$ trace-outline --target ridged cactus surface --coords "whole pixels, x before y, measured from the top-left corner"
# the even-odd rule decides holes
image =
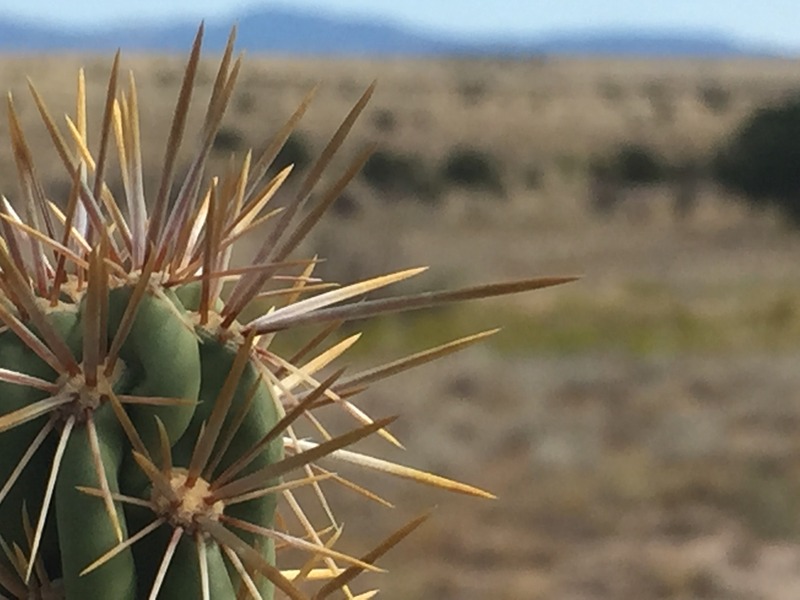
[[[380,571],[375,561],[423,521],[417,518],[357,558],[335,549],[342,531],[324,495],[329,486],[343,486],[368,498],[369,477],[388,475],[487,498],[482,490],[358,452],[350,447],[373,433],[398,446],[388,428],[394,418],[372,420],[352,400],[376,381],[463,348],[493,333],[484,332],[353,374],[332,368],[354,338],[336,339],[341,324],[381,314],[552,286],[572,278],[541,278],[378,299],[363,298],[370,292],[412,277],[425,269],[409,269],[346,285],[323,282],[313,275],[318,259],[293,256],[304,238],[369,156],[369,149],[360,152],[340,176],[322,176],[373,92],[370,85],[290,196],[283,185],[291,175],[291,165],[268,177],[274,159],[310,103],[313,90],[257,158],[248,152],[217,177],[205,173],[209,155],[242,63],[233,54],[234,33],[222,57],[198,142],[186,167],[177,164],[200,56],[201,26],[189,58],[166,145],[159,188],[144,192],[139,132],[146,115],[140,114],[133,75],[121,77],[118,55],[111,66],[104,111],[97,117],[98,148],[89,148],[84,77],[79,73],[76,113],[61,126],[31,83],[31,95],[71,183],[69,198],[49,198],[43,190],[11,97],[8,101],[9,133],[18,172],[18,194],[0,198],[0,592],[10,598],[96,599],[193,598],[218,600],[325,597],[372,598],[376,590],[354,591],[359,573]],[[290,357],[274,352],[273,339],[314,323],[318,330]],[[232,265],[233,247],[254,230],[263,241],[247,264]],[[336,405],[352,419],[353,429],[339,434],[329,431],[320,408]],[[295,491],[307,487],[326,520],[313,522]],[[113,156],[122,176],[122,194],[114,194],[105,179]],[[348,463],[361,478],[351,483],[333,470]],[[262,315],[246,321],[241,315],[257,305]],[[272,199],[281,203],[280,210],[267,209]]]

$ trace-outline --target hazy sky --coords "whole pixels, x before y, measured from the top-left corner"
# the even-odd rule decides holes
[[[484,0],[295,0],[291,2],[271,2],[267,0],[84,0],[0,0],[0,17],[17,16],[43,21],[94,26],[119,20],[188,17],[195,19],[238,15],[253,7],[272,5],[359,16],[379,16],[401,23],[452,33],[528,35],[566,29],[629,26],[648,28],[711,30],[735,36],[744,40],[800,48],[800,0]]]

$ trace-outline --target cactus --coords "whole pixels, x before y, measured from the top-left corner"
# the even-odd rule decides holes
[[[0,594],[15,598],[214,598],[324,598],[341,589],[349,598],[372,598],[374,590],[355,596],[350,587],[357,574],[376,570],[376,560],[423,521],[417,518],[358,559],[334,549],[341,530],[322,491],[326,485],[352,484],[323,466],[337,461],[474,496],[492,496],[477,488],[356,452],[349,447],[373,433],[398,446],[388,428],[394,418],[373,420],[351,401],[371,383],[468,346],[493,332],[480,333],[349,376],[342,370],[319,376],[354,340],[323,346],[342,323],[375,315],[552,286],[573,279],[568,277],[540,278],[447,291],[346,302],[423,272],[414,268],[339,287],[314,279],[316,260],[292,258],[299,244],[368,158],[370,149],[361,152],[300,219],[299,215],[372,93],[371,85],[349,113],[283,210],[264,214],[265,207],[291,174],[291,166],[267,180],[267,170],[311,101],[311,92],[258,159],[246,153],[239,167],[206,181],[205,166],[242,62],[233,56],[234,29],[221,60],[199,142],[182,185],[173,193],[176,164],[199,61],[203,29],[201,25],[190,54],[165,153],[160,186],[151,203],[145,201],[135,80],[121,88],[118,53],[111,69],[97,153],[89,151],[83,75],[79,73],[77,110],[68,141],[31,83],[32,96],[73,186],[64,211],[45,196],[10,95],[8,102],[9,131],[19,177],[21,214],[2,197],[0,256],[0,472]],[[283,358],[270,349],[275,336],[313,322],[323,327],[294,357]],[[232,248],[243,235],[266,224],[273,228],[247,267],[232,267]],[[335,404],[356,421],[355,429],[335,437],[316,416],[318,407]],[[312,523],[292,490],[310,486],[330,522]],[[114,140],[123,180],[124,203],[112,193],[104,178]],[[256,319],[242,320],[242,313],[255,302],[273,304]],[[309,421],[319,440],[298,436],[297,420]],[[305,552],[304,563],[284,564],[285,549]],[[300,522],[302,531],[291,533],[280,514]]]

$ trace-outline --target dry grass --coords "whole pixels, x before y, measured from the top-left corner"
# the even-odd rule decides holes
[[[244,134],[245,142],[259,145],[294,108],[304,93],[318,82],[322,87],[320,100],[307,116],[301,129],[318,145],[367,84],[376,77],[380,83],[365,124],[354,134],[355,143],[377,139],[382,147],[419,153],[426,159],[438,159],[460,142],[478,145],[497,156],[515,173],[532,161],[549,167],[566,158],[581,162],[593,152],[606,151],[611,144],[636,137],[674,156],[704,151],[754,106],[800,88],[800,73],[795,62],[761,61],[689,62],[603,61],[547,59],[511,62],[484,60],[397,61],[269,59],[255,56],[247,60],[227,123]],[[85,66],[95,110],[99,108],[109,59],[83,56],[4,58],[0,63],[0,81],[20,98],[26,96],[25,77],[30,75],[57,113],[69,109],[74,87],[73,74],[79,66]],[[165,127],[170,118],[183,64],[182,57],[144,57],[127,57],[124,64],[137,72],[140,95],[150,109],[143,127],[143,147],[155,165],[161,156]],[[209,94],[214,72],[209,58],[201,67],[200,88]],[[35,109],[27,100],[21,108],[24,123],[30,127],[36,120]],[[377,126],[381,113],[392,114],[394,125],[389,132]],[[708,89],[721,91],[722,102],[708,101]],[[43,142],[45,134],[41,127],[30,128],[30,135]],[[198,103],[193,114],[199,119],[201,108]]]
[[[383,597],[447,600],[498,599],[795,598],[800,585],[800,473],[798,466],[800,323],[799,237],[770,215],[752,215],[707,186],[701,190],[698,209],[687,222],[674,222],[666,188],[631,196],[616,215],[601,221],[587,209],[585,166],[590,157],[626,140],[645,142],[670,158],[705,153],[755,106],[800,89],[800,69],[791,62],[481,61],[303,61],[250,57],[225,125],[242,134],[245,145],[262,143],[290,113],[308,88],[320,81],[323,89],[300,129],[316,152],[360,91],[377,75],[379,91],[350,144],[351,151],[370,140],[391,151],[414,153],[433,165],[460,143],[483,149],[503,163],[508,187],[505,200],[447,190],[436,210],[406,202],[387,202],[358,181],[352,190],[361,211],[348,218],[331,216],[307,247],[329,258],[328,274],[344,281],[405,265],[434,264],[427,283],[452,284],[553,272],[584,272],[585,279],[572,287],[434,316],[382,322],[367,332],[359,360],[370,362],[483,326],[510,325],[491,344],[373,390],[365,407],[371,414],[403,413],[395,432],[410,449],[396,458],[492,489],[501,497],[495,503],[453,498],[381,480],[362,482],[389,495],[402,508],[392,513],[354,501],[342,503],[352,545],[390,529],[418,507],[443,506],[423,532],[391,556]],[[65,56],[0,60],[0,81],[12,90],[41,173],[56,196],[66,189],[23,81],[29,73],[55,113],[71,111],[75,68],[85,64],[94,114],[99,114],[107,59]],[[137,71],[141,106],[148,106],[142,142],[149,172],[156,177],[183,59],[143,57],[126,60]],[[6,143],[0,143],[0,181],[12,181],[13,165]],[[541,169],[543,183],[533,190],[524,184],[530,166]],[[200,78],[209,92],[211,69]]]

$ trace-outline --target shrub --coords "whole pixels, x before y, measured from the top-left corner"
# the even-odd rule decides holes
[[[616,156],[616,165],[621,179],[625,182],[633,184],[650,184],[658,182],[664,178],[665,166],[660,158],[653,152],[644,146],[636,145],[624,145]]]
[[[608,177],[613,177],[624,185],[649,185],[664,181],[668,168],[663,159],[642,144],[623,144],[610,158],[602,159],[596,159],[591,167],[592,171],[602,173]]]
[[[333,203],[331,207],[331,211],[335,216],[345,220],[357,217],[361,211],[361,207],[357,199],[349,193],[345,192],[340,195]]]
[[[375,127],[378,131],[387,133],[393,131],[396,126],[396,118],[393,112],[388,109],[379,109],[373,113],[372,122]]]
[[[392,199],[398,197],[413,197],[422,202],[431,203],[438,199],[440,190],[434,178],[420,158],[415,156],[387,151],[377,151],[368,160],[362,170],[361,175],[370,186],[385,194],[387,199]]]
[[[484,100],[487,94],[487,85],[485,82],[476,80],[468,80],[460,83],[458,88],[464,104],[468,106],[477,106]]]
[[[256,95],[252,92],[246,90],[235,96],[235,109],[237,113],[244,115],[250,114],[255,110],[257,102]]]
[[[168,68],[162,68],[157,71],[155,75],[158,87],[165,87],[167,88],[175,86],[180,82],[180,73]]]
[[[215,152],[234,152],[245,147],[245,141],[241,132],[233,127],[222,127],[215,136],[212,147]]]
[[[730,138],[720,145],[712,161],[714,178],[729,191],[742,195],[755,206],[764,207],[772,205],[778,207],[796,224],[800,225],[800,128],[800,97],[795,97],[777,106],[759,108],[741,124]]]
[[[700,86],[697,91],[699,101],[711,112],[715,114],[722,114],[729,108],[731,101],[731,92],[720,85],[716,83],[709,83]]]
[[[312,155],[309,143],[304,135],[298,132],[294,132],[289,137],[284,145],[276,157],[273,164],[278,168],[281,169],[293,163],[295,171],[301,170],[309,166],[312,160]]]
[[[495,160],[489,154],[474,148],[461,147],[453,149],[444,161],[441,167],[441,175],[445,181],[458,186],[501,194],[504,189],[500,169]]]

